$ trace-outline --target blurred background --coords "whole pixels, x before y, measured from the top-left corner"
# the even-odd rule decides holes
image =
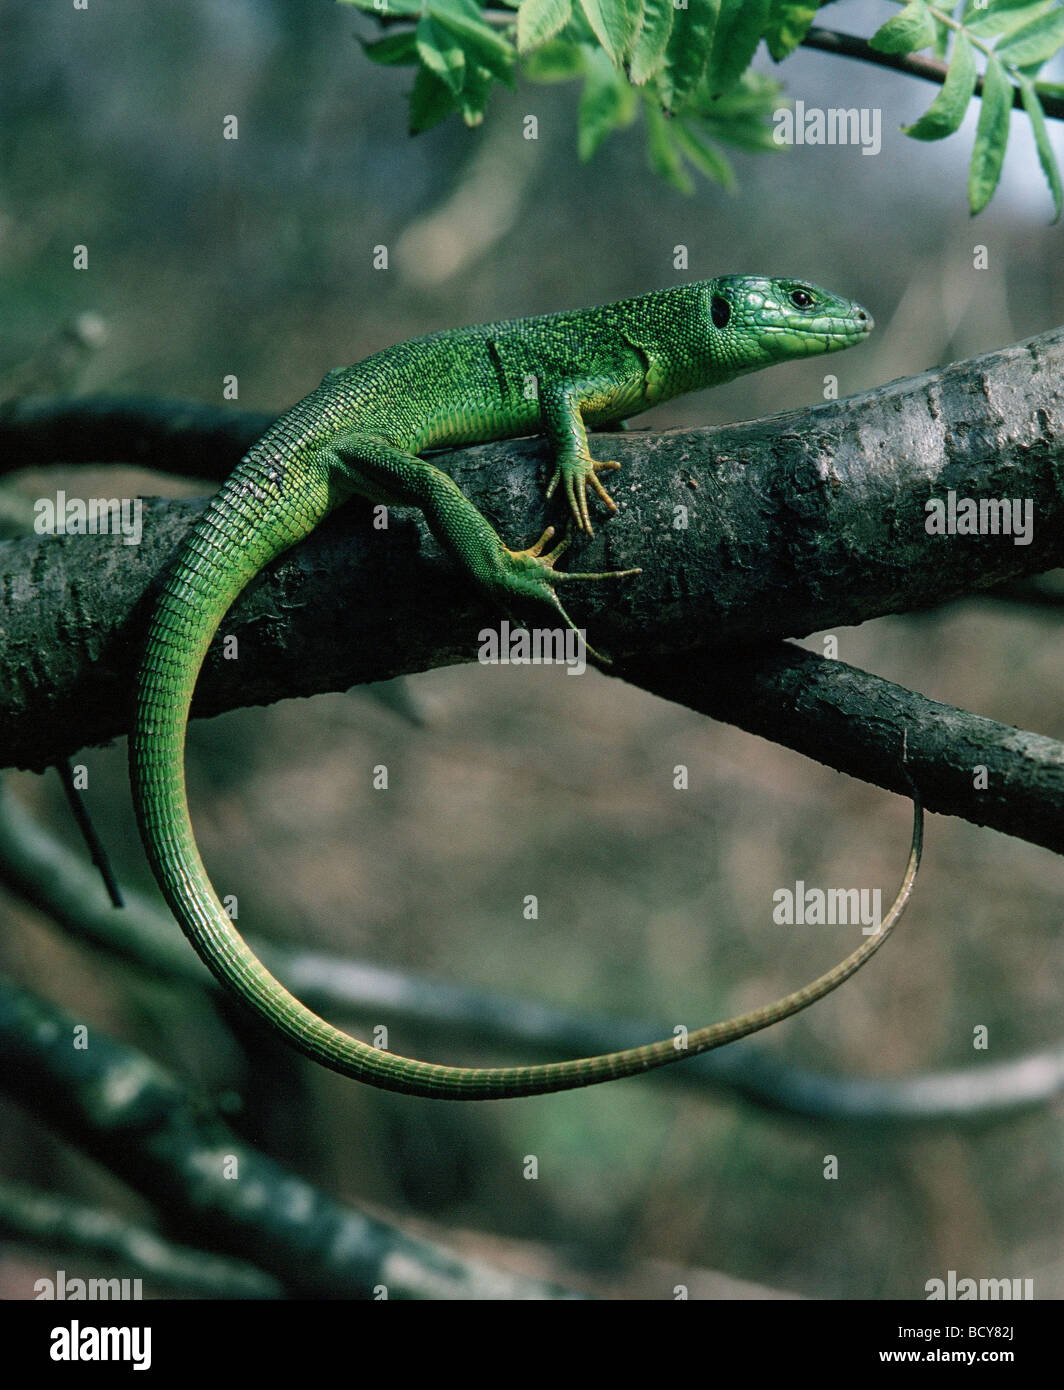
[[[742,272],[801,276],[862,301],[878,322],[869,344],[830,363],[844,395],[1007,344],[1064,323],[1063,250],[1026,121],[1015,117],[1002,187],[988,211],[972,221],[964,195],[974,116],[947,142],[922,145],[899,134],[931,101],[927,83],[803,50],[778,69],[790,99],[883,109],[883,151],[824,146],[735,155],[736,195],[702,181],[687,199],[648,172],[641,128],[617,134],[588,166],[575,159],[576,87],[498,89],[477,132],[453,120],[412,140],[405,131],[409,71],[371,66],[355,40],[379,33],[369,17],[322,0],[28,7],[0,2],[0,370],[24,361],[80,314],[97,315],[104,331],[75,383],[79,393],[146,393],[221,404],[222,377],[237,375],[240,408],[282,411],[327,372],[404,338],[456,325],[608,301],[692,278]],[[363,691],[289,702],[193,724],[189,740],[190,802],[207,867],[240,902],[240,927],[284,942],[600,1014],[705,1023],[785,994],[852,949],[845,928],[775,926],[771,894],[795,883],[881,886],[889,902],[906,858],[911,811],[904,801],[592,672],[470,666],[428,672],[407,682],[417,720]],[[977,1128],[859,1127],[764,1113],[717,1090],[678,1089],[651,1077],[557,1096],[463,1107],[394,1096],[341,1079],[273,1047],[261,1061],[200,995],[141,977],[66,940],[48,919],[3,896],[2,967],[90,1024],[143,1047],[209,1097],[240,1096],[237,1129],[330,1192],[518,1268],[574,1271],[596,1289],[669,1298],[678,1279],[722,1297],[921,1298],[931,1277],[1032,1277],[1037,1299],[1064,1295],[1061,1104]],[[1005,1061],[1059,1040],[1064,866],[1046,850],[933,815],[917,897],[887,951],[835,996],[756,1040],[772,1056],[838,1075],[892,1076]],[[836,632],[839,657],[935,699],[1063,739],[1064,646],[1056,612],[976,600]],[[138,1216],[145,1204],[23,1110],[0,1098],[0,1175]],[[660,408],[638,422],[652,428],[725,422],[819,402],[825,367],[797,362]],[[131,813],[124,744],[86,751],[90,807],[123,884],[152,889]],[[17,475],[24,494],[196,494],[204,486],[138,472],[59,470]],[[80,845],[55,778],[15,773],[4,781],[61,839]],[[2,1295],[30,1298],[34,1279],[78,1259],[9,1243],[0,1262]],[[391,1049],[446,1062],[520,1060],[409,1029],[392,1029]],[[896,7],[856,3],[829,9],[824,21],[866,36]],[[89,271],[70,268],[75,244],[89,246]],[[390,790],[373,791],[375,765],[388,765]],[[539,140],[522,138],[525,114],[538,115]],[[221,138],[226,115],[239,116],[239,140]],[[539,920],[523,919],[525,895],[539,895]],[[689,271],[672,269],[677,244],[689,247]],[[690,768],[689,790],[672,787],[678,763]],[[989,1028],[989,1050],[972,1049],[976,1026]],[[973,270],[975,246],[987,246],[989,269]],[[389,247],[389,269],[373,269],[376,246]]]

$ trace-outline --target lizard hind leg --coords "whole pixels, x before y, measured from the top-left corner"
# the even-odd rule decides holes
[[[550,551],[546,548],[557,532],[553,526],[547,528],[536,543],[520,551],[507,548],[487,519],[463,493],[451,477],[429,461],[413,455],[386,440],[366,433],[352,433],[334,444],[334,468],[342,475],[344,487],[360,494],[420,508],[433,534],[474,580],[490,594],[505,612],[530,600],[549,604],[572,631],[582,634],[561,603],[555,588],[559,583],[627,577],[640,571],[633,570],[599,573],[576,573],[556,570],[555,562],[571,544],[568,532]],[[588,646],[587,650],[600,662],[606,660]]]
[[[602,665],[611,665],[611,660],[590,646],[582,629],[577,626],[563,605],[554,586],[560,582],[570,580],[591,581],[630,577],[642,572],[640,568],[606,572],[584,573],[557,570],[554,563],[570,546],[572,539],[571,528],[566,533],[551,550],[545,553],[545,547],[556,535],[556,527],[548,526],[536,543],[522,551],[506,551],[518,573],[531,561],[537,566],[540,577],[535,596],[547,600],[570,630],[576,633],[587,652]],[[542,581],[542,568],[550,572],[550,582],[544,585]]]

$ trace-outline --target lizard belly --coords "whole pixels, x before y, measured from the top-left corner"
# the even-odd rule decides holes
[[[475,402],[457,404],[434,412],[419,424],[412,451],[417,452],[446,445],[458,446],[536,433],[541,428],[538,401],[507,403],[500,401],[489,402],[482,399]]]

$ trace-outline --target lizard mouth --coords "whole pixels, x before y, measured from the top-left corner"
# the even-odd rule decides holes
[[[852,316],[823,316],[819,319],[765,324],[760,327],[761,342],[769,351],[791,357],[845,349],[866,338],[874,328],[874,319],[865,312],[862,320]]]

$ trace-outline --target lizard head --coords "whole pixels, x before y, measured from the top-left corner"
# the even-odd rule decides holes
[[[844,349],[863,341],[874,327],[872,316],[860,305],[802,280],[726,275],[708,283],[711,346],[714,360],[731,368],[736,374],[761,368],[780,361]]]

